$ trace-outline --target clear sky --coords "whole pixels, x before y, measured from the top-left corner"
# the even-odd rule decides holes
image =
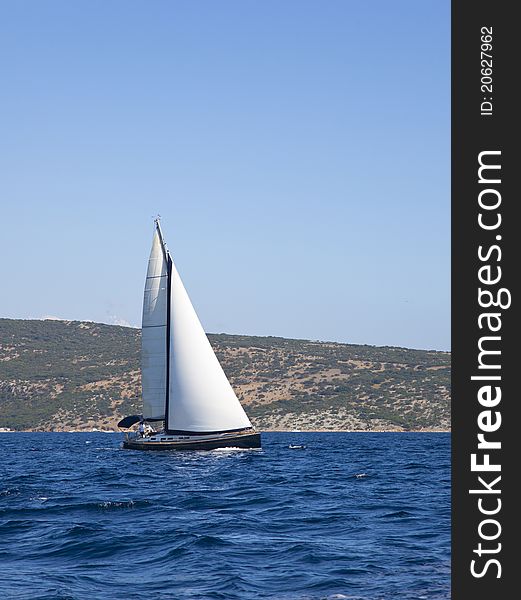
[[[124,0],[4,1],[0,3],[0,317],[21,318],[60,317],[140,326],[143,284],[156,214],[161,214],[164,236],[206,331],[276,336],[449,350],[450,344],[450,2],[437,0]]]

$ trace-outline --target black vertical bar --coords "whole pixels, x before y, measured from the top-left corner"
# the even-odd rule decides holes
[[[167,271],[167,315],[166,338],[166,388],[165,411],[165,421],[164,428],[167,433],[170,430],[168,416],[169,418],[169,408],[170,372],[170,343],[171,321],[171,287],[172,265],[172,261],[169,255],[166,253]]]
[[[454,0],[452,6],[452,364],[452,597],[456,600],[498,600],[517,596],[515,553],[511,506],[520,503],[513,492],[513,484],[520,468],[510,469],[508,463],[519,450],[513,447],[514,407],[520,396],[514,389],[519,351],[515,346],[514,311],[517,300],[513,287],[519,277],[519,268],[515,266],[519,234],[514,213],[520,194],[513,195],[513,182],[517,175],[512,140],[514,129],[520,123],[513,110],[514,88],[520,68],[514,68],[512,55],[519,56],[513,11],[516,5],[507,1]],[[487,410],[478,400],[478,391],[487,384],[501,388],[502,398],[498,406],[491,409],[494,421],[501,412],[501,426],[495,432],[484,433],[486,440],[501,442],[501,449],[490,450],[478,449],[480,413]],[[496,295],[501,287],[512,292],[512,306],[485,308],[478,302],[479,287]],[[479,339],[488,335],[499,336],[499,340],[488,341],[489,347],[501,351],[487,362],[501,365],[496,369],[479,368]],[[488,188],[496,190],[502,198],[498,210],[483,210],[479,204],[479,193]],[[479,183],[479,157],[482,152],[496,152],[482,157],[482,161],[502,168],[488,171],[488,180],[500,178],[502,183]],[[481,464],[488,452],[491,464],[498,464],[502,470],[487,472],[470,469],[472,453]],[[488,264],[494,277],[501,267],[501,281],[494,285],[483,284],[479,278],[479,269]],[[479,315],[494,312],[500,314],[501,329],[491,334]],[[487,223],[494,223],[500,213],[501,225],[495,230],[484,229],[478,222],[480,212]],[[479,480],[479,476],[490,485],[498,475],[502,478],[489,494]],[[472,376],[498,375],[499,380],[473,380]],[[478,254],[480,245],[482,258],[494,244],[499,247],[484,261]],[[487,196],[490,203],[497,194],[491,191]],[[481,55],[483,48],[490,57]],[[482,489],[483,493],[468,492]],[[491,48],[486,45],[489,36]]]

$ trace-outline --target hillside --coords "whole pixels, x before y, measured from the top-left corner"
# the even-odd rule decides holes
[[[450,353],[441,352],[285,339],[281,338],[210,334],[209,338],[224,369],[254,425],[260,429],[299,430],[413,430],[450,428]],[[140,413],[140,375],[139,366],[140,330],[89,322],[0,319],[0,427],[40,430],[65,430],[116,429],[116,424],[123,415]]]

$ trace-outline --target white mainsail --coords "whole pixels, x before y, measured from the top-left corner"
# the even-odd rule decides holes
[[[165,418],[165,428],[170,431],[180,431],[197,433],[226,431],[252,427],[250,422],[231,386],[212,348],[194,309],[163,239],[158,221],[156,226],[147,274],[143,311],[142,348],[143,418]],[[168,302],[168,289],[170,289],[170,302]]]
[[[166,354],[167,334],[167,309],[168,275],[166,255],[164,251],[158,228],[156,228],[149,260],[144,295],[142,325],[142,338],[141,361],[143,408],[143,418],[148,419],[163,419],[165,414],[167,358]]]

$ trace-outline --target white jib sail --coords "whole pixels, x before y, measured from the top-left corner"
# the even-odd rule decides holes
[[[198,432],[223,431],[251,427],[249,420],[234,392],[215,354],[193,307],[174,264],[172,262],[170,316],[170,348],[169,405],[168,426],[170,430],[180,430]]]
[[[165,412],[166,388],[166,361],[167,305],[167,266],[164,253],[157,228],[154,233],[152,248],[149,260],[144,295],[142,325],[142,339],[141,362],[143,409],[143,418],[164,418]]]

